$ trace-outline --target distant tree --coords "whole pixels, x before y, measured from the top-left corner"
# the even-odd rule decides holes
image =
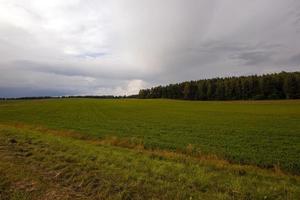
[[[190,99],[190,88],[191,90],[190,84],[191,83],[187,82],[184,84],[183,95],[184,99]]]
[[[203,100],[207,100],[207,81],[205,80],[200,80],[202,81],[198,81],[197,88],[198,90],[197,95],[197,99]]]
[[[295,76],[292,75],[294,74],[287,74],[285,78],[284,85],[284,91],[287,99],[293,99],[297,97],[297,80]]]
[[[220,100],[224,100],[225,98],[225,87],[223,79],[217,79],[216,81],[216,85],[215,98]]]

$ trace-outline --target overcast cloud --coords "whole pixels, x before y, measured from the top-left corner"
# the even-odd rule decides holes
[[[107,94],[120,95],[137,93],[140,88],[194,79],[267,73],[272,72],[300,70],[300,0],[150,0],[0,0],[0,97],[54,95],[82,95],[86,94],[99,95]]]

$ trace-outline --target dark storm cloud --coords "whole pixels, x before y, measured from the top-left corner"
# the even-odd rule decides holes
[[[64,1],[58,0],[45,1],[35,0],[21,1],[13,0],[1,0],[0,5],[0,86],[0,96],[18,96],[76,94],[129,94],[136,93],[140,88],[180,81],[221,76],[244,75],[249,74],[299,70],[300,50],[300,42],[299,38],[300,28],[300,2],[296,0],[232,0],[228,1],[206,0],[192,0],[188,1],[180,0],[129,0],[125,1],[111,0],[68,0]]]

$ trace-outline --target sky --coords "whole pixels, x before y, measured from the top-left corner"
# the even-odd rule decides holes
[[[284,71],[300,71],[300,0],[156,0],[18,0],[0,0],[0,97],[45,96],[78,95],[128,95],[138,93],[139,89],[144,88],[189,80],[196,80],[206,78],[270,73]]]

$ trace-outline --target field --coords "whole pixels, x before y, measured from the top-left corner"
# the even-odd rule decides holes
[[[51,99],[53,100],[7,101],[0,101],[0,199],[44,199],[89,199],[97,197],[101,199],[258,199],[300,199],[300,101],[244,101],[212,102],[161,100],[130,100],[126,99],[114,100],[80,99]]]

